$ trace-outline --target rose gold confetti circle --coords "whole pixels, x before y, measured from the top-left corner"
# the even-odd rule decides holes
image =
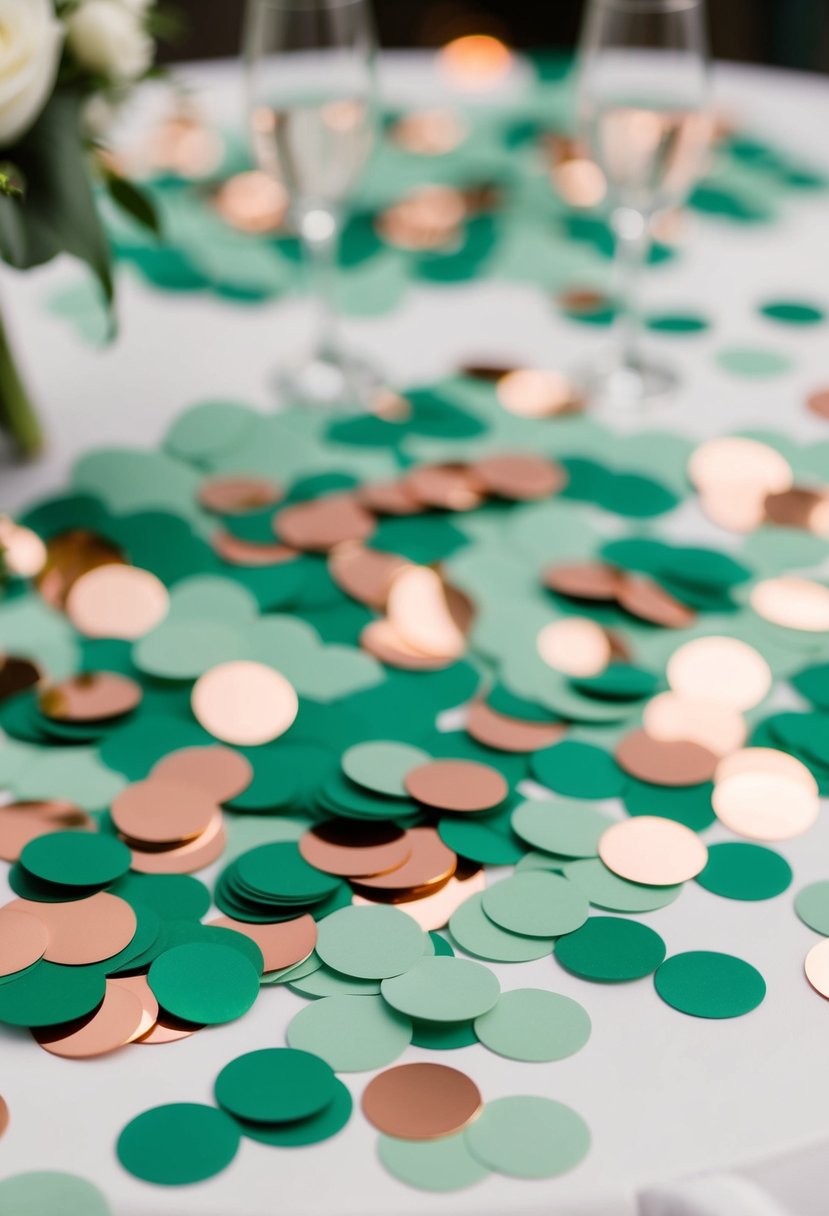
[[[419,827],[407,830],[406,840],[411,852],[402,865],[386,873],[354,880],[355,887],[367,889],[370,897],[374,891],[386,891],[396,893],[413,893],[420,890],[425,894],[427,890],[445,884],[456,871],[458,862],[456,854],[444,844],[436,830],[431,827]]]
[[[612,302],[607,294],[595,288],[575,286],[560,292],[557,298],[560,307],[567,312],[580,315],[587,315],[605,310],[611,306]]]
[[[805,632],[829,632],[829,588],[812,580],[791,575],[759,581],[753,588],[750,597],[751,606],[760,617],[776,625]]]
[[[730,436],[713,439],[702,443],[691,456],[688,467],[688,475],[693,485],[700,491],[718,484],[762,488],[765,493],[778,493],[790,488],[793,483],[792,469],[787,460],[773,448],[759,441],[747,438]]]
[[[320,824],[304,834],[298,842],[299,851],[307,862],[323,872],[343,877],[371,877],[397,869],[402,866],[411,855],[411,845],[404,831],[393,824],[360,824],[335,822]]]
[[[551,174],[553,185],[564,200],[570,207],[589,208],[597,206],[605,197],[607,186],[605,177],[601,169],[592,160],[573,158],[554,167]]]
[[[42,678],[42,673],[38,666],[29,659],[0,654],[0,702],[20,692],[37,686]]]
[[[223,853],[227,839],[221,812],[217,812],[215,819],[204,833],[189,843],[170,849],[144,851],[131,845],[132,858],[131,869],[138,873],[157,874],[192,873],[207,866],[218,859]]]
[[[479,483],[466,464],[441,464],[437,465],[424,465],[414,469],[406,476],[404,483],[407,490],[424,506],[436,509],[459,512],[472,511],[483,503],[483,494]]]
[[[568,617],[554,621],[542,628],[536,639],[536,650],[547,665],[569,676],[590,677],[604,671],[611,659],[611,647],[609,639],[603,628],[588,618]]]
[[[810,531],[812,515],[822,506],[826,496],[820,491],[794,487],[792,489],[779,493],[768,494],[764,501],[765,517],[766,521],[780,526]]]
[[[247,937],[258,945],[263,955],[265,973],[292,966],[308,958],[316,945],[317,935],[317,926],[312,916],[305,914],[291,920],[270,924],[256,924],[238,921],[226,916],[219,916],[210,921],[210,925],[231,929]]]
[[[669,660],[666,673],[668,682],[672,690],[684,696],[715,700],[742,712],[751,709],[762,701],[771,687],[772,675],[766,660],[753,647],[737,639],[721,636],[708,636],[695,639],[681,646]]]
[[[825,419],[829,419],[829,388],[824,388],[812,392],[807,399],[807,407],[811,412],[817,416]]]
[[[712,794],[712,806],[719,821],[739,835],[762,841],[779,841],[799,836],[813,826],[819,814],[819,797],[797,780],[777,773],[756,770],[734,774],[717,783]]]
[[[278,503],[283,498],[283,490],[271,479],[259,476],[241,475],[209,477],[200,484],[198,492],[198,501],[203,508],[216,514],[233,515],[259,510]]]
[[[0,548],[3,554],[3,563],[6,571],[13,576],[24,579],[35,578],[41,571],[47,562],[47,549],[41,538],[30,529],[17,524],[7,516],[0,516]]]
[[[214,550],[221,560],[230,565],[245,567],[268,567],[295,560],[299,555],[297,551],[279,542],[261,543],[244,540],[221,528],[210,537]]]
[[[550,746],[558,741],[567,732],[567,724],[563,722],[536,722],[510,717],[494,711],[485,702],[475,702],[468,711],[465,727],[470,737],[482,744],[497,750],[512,753],[529,753]]]
[[[453,187],[440,185],[426,185],[415,190],[408,196],[379,214],[374,223],[381,237],[390,244],[402,249],[414,251],[436,249],[448,244],[457,238],[467,210],[463,194]]]
[[[829,939],[824,939],[813,946],[807,954],[804,964],[804,969],[806,977],[811,986],[823,997],[829,999]]]
[[[122,986],[117,986],[108,981],[103,1002],[94,1014],[79,1025],[72,1023],[71,1029],[66,1026],[39,1028],[32,1032],[39,1045],[52,1054],[69,1059],[83,1059],[103,1055],[115,1050],[131,1041],[141,1025],[144,1015],[143,1005],[137,994]]]
[[[346,544],[335,549],[329,554],[328,563],[329,572],[336,585],[353,599],[379,611],[384,611],[391,586],[395,577],[407,564],[405,559],[395,554],[369,549],[357,544]]]
[[[114,956],[130,944],[136,932],[137,918],[133,908],[124,900],[107,892],[99,892],[92,896],[74,901],[47,903],[17,900],[10,906],[36,918],[44,927],[49,938],[44,957],[47,961],[68,965],[85,965],[103,961]]]
[[[68,830],[97,831],[97,824],[89,815],[71,803],[56,800],[46,802],[34,801],[9,804],[0,808],[0,859],[11,862],[17,861],[25,845],[35,838],[55,832]]]
[[[725,530],[742,534],[752,533],[765,522],[765,503],[769,494],[764,485],[737,483],[716,483],[700,490],[700,504],[703,512],[711,522]]]
[[[728,755],[743,747],[747,733],[747,726],[741,714],[731,706],[711,700],[691,698],[672,692],[665,692],[654,697],[646,704],[643,715],[643,729],[652,739],[665,742],[685,741],[694,743],[719,757]]]
[[[615,757],[618,764],[628,774],[648,783],[672,787],[700,784],[712,779],[718,760],[718,756],[698,743],[684,740],[669,741],[654,739],[642,729],[627,734],[617,746]]]
[[[714,779],[717,784],[723,783],[732,777],[745,773],[764,773],[773,774],[801,785],[808,792],[816,797],[818,793],[818,785],[813,775],[804,763],[788,753],[776,749],[775,748],[744,748],[721,760],[717,767]]]
[[[479,812],[492,809],[500,804],[508,794],[507,782],[499,771],[487,765],[473,761],[448,759],[430,761],[411,770],[404,778],[404,784],[407,791],[417,802],[440,810],[460,812]]]
[[[61,721],[82,722],[106,721],[124,715],[137,707],[143,697],[141,686],[135,681],[118,673],[110,672],[84,672],[71,677],[44,690],[39,697],[39,709],[47,717]]]
[[[300,551],[325,552],[346,541],[366,541],[376,529],[376,519],[352,495],[336,494],[324,498],[284,508],[274,518],[274,528],[281,540]]]
[[[192,840],[201,835],[213,821],[217,811],[217,802],[210,794],[193,785],[154,776],[126,787],[115,798],[111,807],[112,819],[119,831],[130,840],[148,845],[173,845]]]
[[[138,1044],[157,1045],[181,1040],[190,1036],[197,1031],[203,1029],[202,1025],[184,1022],[165,1013],[160,1013],[156,1023],[149,1032],[135,1039],[134,1042]]]
[[[394,906],[408,915],[426,932],[445,927],[453,914],[469,897],[484,890],[486,886],[485,873],[480,867],[461,875],[460,868],[438,890],[428,891],[419,897],[410,899],[395,899]],[[354,893],[353,904],[374,906],[381,901]]]
[[[452,657],[439,657],[425,654],[411,646],[387,619],[379,619],[366,625],[360,635],[361,648],[386,665],[405,670],[416,670],[435,671],[443,669],[454,661]]]
[[[201,747],[197,746],[185,748],[169,753],[154,766],[151,775],[153,782],[164,781],[192,787],[208,795],[212,801],[211,816],[215,813],[215,803],[225,803],[240,795],[249,785],[253,777],[253,767],[247,758],[231,748],[216,745]]]
[[[617,570],[604,564],[587,562],[559,564],[550,567],[543,573],[543,583],[550,589],[569,598],[592,600],[603,602],[615,600],[622,577]]]
[[[30,966],[42,958],[49,943],[49,935],[46,927],[41,920],[14,903],[0,908],[0,976],[10,976]]]
[[[191,704],[196,719],[210,734],[224,742],[241,746],[254,746],[269,742],[284,734],[294,722],[298,711],[298,697],[292,685],[277,671],[259,662],[240,660],[221,664],[204,673],[196,682],[192,691]]]
[[[394,577],[388,594],[387,615],[393,630],[411,647],[429,656],[442,659],[457,659],[466,651],[466,635],[452,608],[459,605],[458,598],[450,599],[446,585],[435,571],[425,566],[408,565]]]
[[[404,115],[393,126],[390,133],[392,139],[402,148],[414,155],[435,156],[445,155],[457,148],[467,136],[468,129],[460,115],[453,110],[445,109],[434,109],[414,112]]]
[[[557,371],[526,368],[518,368],[506,372],[498,381],[496,390],[499,402],[509,413],[526,418],[542,418],[575,411],[581,408],[583,404],[572,382]]]
[[[8,1127],[10,1122],[10,1115],[7,1103],[0,1095],[0,1138],[4,1134]]]
[[[65,609],[67,597],[75,583],[82,575],[100,566],[112,564],[125,564],[125,559],[120,549],[105,538],[83,529],[74,529],[51,538],[47,543],[47,563],[35,582],[42,599],[60,612]]]
[[[159,1010],[158,1003],[149,985],[146,975],[136,975],[114,977],[107,980],[107,986],[124,989],[132,993],[141,1002],[143,1013],[140,1023],[128,1041],[133,1042],[150,1032],[155,1025],[158,1018]]]
[[[482,1100],[479,1090],[469,1077],[455,1069],[433,1063],[411,1063],[391,1068],[373,1078],[363,1092],[362,1101],[363,1113],[371,1124],[385,1134],[408,1140],[430,1140],[454,1134],[471,1122],[481,1110]]]
[[[169,611],[169,596],[164,584],[150,571],[127,565],[110,564],[99,566],[82,575],[73,585],[66,599],[66,612],[75,628],[85,636],[132,640],[140,638],[160,623]]]
[[[247,233],[265,234],[277,231],[285,221],[289,202],[285,187],[269,174],[258,170],[250,170],[235,175],[222,184],[214,196],[213,205],[222,219],[232,227]]]
[[[651,886],[670,886],[690,880],[700,873],[707,863],[708,851],[697,835],[684,825],[671,820],[653,816],[637,816],[618,823],[606,829],[599,841],[599,857],[612,872],[629,881]]]
[[[697,614],[652,580],[639,576],[627,576],[621,577],[617,591],[618,603],[624,610],[642,620],[667,628],[685,628],[695,620]]]
[[[395,481],[369,484],[360,488],[357,492],[357,498],[360,504],[368,510],[380,515],[409,516],[423,513],[424,507],[404,481]]]
[[[566,475],[562,467],[553,461],[540,456],[524,454],[505,454],[485,457],[474,462],[471,467],[472,473],[488,493],[509,500],[529,500],[546,498],[558,492],[566,482]]]

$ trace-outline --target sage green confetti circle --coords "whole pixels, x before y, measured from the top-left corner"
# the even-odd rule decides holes
[[[192,1103],[176,1103],[151,1109],[133,1119],[122,1131],[117,1143],[117,1155],[123,1167],[136,1177],[144,1181],[161,1185],[186,1185],[202,1181],[221,1172],[235,1157],[240,1141],[240,1132],[234,1121],[223,1111],[209,1106]]]
[[[817,324],[825,320],[826,316],[824,309],[816,304],[808,301],[786,300],[774,300],[760,306],[759,310],[762,315],[768,318],[785,324],[799,326],[808,326]]]
[[[56,1025],[86,1016],[94,1011],[103,1001],[105,993],[105,978],[103,968],[94,966],[65,966],[41,960],[0,986],[0,1022],[15,1026],[37,1027]]]
[[[246,1013],[255,1002],[259,988],[259,975],[251,962],[235,948],[209,943],[192,943],[180,945],[166,951],[152,962],[148,975],[149,984],[161,1007],[175,1017],[194,1023],[212,1025],[232,1021]]]
[[[12,1175],[0,1181],[0,1211],[11,1216],[55,1216],[56,1212],[63,1216],[112,1216],[112,1210],[107,1200],[98,1188],[88,1180],[77,1175],[55,1171],[31,1171]]]
[[[312,1116],[320,1112],[333,1100],[336,1081],[331,1065],[309,1051],[287,1048],[268,1048],[247,1053],[229,1062],[220,1072],[215,1083],[215,1097],[219,1105],[233,1115],[251,1122],[266,1123],[287,1122]]]
[[[633,913],[657,910],[674,902],[682,890],[682,884],[672,886],[652,887],[630,882],[614,874],[596,857],[567,862],[563,867],[565,876],[582,889],[591,904],[609,911]]]
[[[532,754],[531,768],[538,781],[561,794],[584,799],[599,799],[619,796],[628,780],[611,755],[601,749],[584,743],[566,741]]]
[[[571,933],[586,922],[589,912],[589,902],[581,889],[563,877],[542,871],[517,874],[491,886],[483,892],[482,904],[485,914],[499,926],[513,933],[546,938]]]
[[[481,963],[456,957],[430,956],[422,959],[404,974],[382,981],[381,990],[383,998],[395,1009],[409,1017],[432,1022],[467,1021],[478,1016],[494,1006],[500,994],[500,985],[495,974]]]
[[[825,936],[829,936],[829,880],[823,880],[808,885],[800,890],[795,897],[794,905],[797,915],[808,927]]]
[[[389,906],[350,906],[339,910],[319,922],[316,950],[323,962],[338,972],[360,979],[383,979],[398,975],[410,969],[424,954],[427,948],[424,933],[413,919],[399,909]]]
[[[729,954],[706,951],[691,951],[671,956],[663,962],[655,974],[654,981],[657,993],[668,1004],[680,1011],[693,1016],[714,1019],[732,1018],[749,1013],[763,1001],[766,993],[766,984],[761,974],[747,962]]]
[[[317,1055],[338,1072],[356,1072],[385,1067],[397,1059],[412,1040],[412,1021],[391,1007],[381,996],[346,996],[325,997],[310,1004],[296,1014],[288,1026],[286,1036],[289,1046]]]
[[[325,1108],[318,1113],[307,1118],[284,1123],[258,1124],[240,1120],[239,1125],[245,1136],[262,1143],[282,1147],[299,1147],[319,1143],[332,1137],[345,1127],[352,1113],[353,1104],[350,1091],[339,1079],[335,1078],[333,1098]]]
[[[557,939],[554,950],[555,957],[563,967],[582,978],[602,982],[622,982],[636,980],[654,972],[664,960],[666,952],[665,942],[654,930],[639,922],[613,917],[593,916],[577,931]]]
[[[761,347],[734,347],[721,349],[716,356],[716,362],[724,370],[738,376],[757,379],[777,376],[789,371],[792,366],[792,360],[788,355]]]
[[[118,837],[96,833],[64,831],[51,833],[32,840],[22,850],[20,860],[23,867],[31,874],[44,881],[70,886],[88,887],[105,885],[114,881],[127,872],[131,863],[131,851]]]
[[[254,425],[256,416],[248,407],[231,402],[209,401],[194,406],[187,410],[175,420],[165,438],[165,447],[174,455],[188,461],[201,462],[237,445]]]
[[[475,1019],[474,1026],[478,1038],[490,1050],[511,1059],[530,1062],[546,1062],[565,1058],[579,1051],[588,1041],[591,1031],[591,1020],[584,1008],[571,998],[542,989],[524,988],[502,993],[496,1005],[485,1014]]]
[[[499,927],[484,912],[481,892],[468,898],[451,916],[449,926],[452,937],[463,950],[480,958],[498,962],[522,962],[535,960],[551,953],[555,939],[515,934]]]
[[[543,851],[571,858],[596,857],[598,849],[598,841],[603,832],[614,822],[612,818],[584,801],[563,799],[539,799],[522,802],[514,811],[512,817],[513,830],[527,843]]]
[[[792,871],[787,861],[776,851],[757,844],[742,842],[727,842],[708,845],[708,863],[695,880],[709,892],[728,898],[746,901],[764,900],[779,895],[791,884]]]
[[[435,1140],[408,1141],[381,1135],[378,1141],[378,1155],[382,1164],[391,1175],[404,1183],[422,1190],[437,1192],[448,1192],[460,1190],[475,1184],[489,1175],[490,1170],[471,1154],[462,1132]]]
[[[342,768],[348,778],[357,784],[374,792],[397,798],[408,798],[404,780],[409,771],[430,761],[431,757],[422,749],[402,743],[381,741],[371,741],[354,745],[342,756]]]
[[[544,1097],[521,1095],[500,1098],[486,1104],[480,1115],[462,1133],[471,1152],[481,1163],[496,1171],[510,1176],[537,1179],[554,1177],[572,1169],[582,1161],[590,1148],[590,1132],[584,1120],[571,1107]]]
[[[286,975],[285,980],[292,991],[308,997],[320,997],[376,995],[380,994],[380,979],[358,979],[347,975],[343,975],[325,966],[316,968],[307,975]]]

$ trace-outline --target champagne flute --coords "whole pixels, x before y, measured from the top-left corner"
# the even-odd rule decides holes
[[[375,40],[369,0],[249,0],[244,41],[248,86],[248,102],[254,151],[260,169],[283,185],[289,195],[291,216],[302,243],[319,317],[317,344],[312,356],[279,376],[280,396],[290,401],[360,410],[377,384],[369,370],[342,350],[334,298],[337,254],[346,203],[370,155],[375,141]]]
[[[579,53],[578,106],[581,134],[590,152],[605,174],[616,243],[618,321],[618,343],[610,361],[589,377],[588,395],[601,406],[633,406],[668,395],[679,381],[672,368],[652,362],[641,352],[640,276],[650,247],[652,223],[659,213],[682,203],[702,170],[710,142],[709,75],[704,0],[591,0],[586,16]]]

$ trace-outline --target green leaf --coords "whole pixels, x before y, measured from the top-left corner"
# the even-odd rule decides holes
[[[157,237],[161,237],[161,231],[159,215],[151,199],[128,180],[111,172],[106,172],[105,182],[109,195],[118,207],[137,222]]]
[[[43,264],[64,251],[86,262],[95,274],[110,304],[113,297],[110,250],[106,234],[95,204],[83,139],[81,116],[81,98],[72,91],[58,89],[36,123],[17,147],[10,150],[28,185],[25,205],[20,209],[23,247],[4,247],[3,254],[12,265],[22,269]],[[0,203],[9,204],[11,200],[0,198]]]

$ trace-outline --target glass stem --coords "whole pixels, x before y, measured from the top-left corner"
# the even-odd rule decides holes
[[[304,249],[307,268],[309,288],[317,310],[317,333],[315,353],[325,359],[336,358],[340,347],[338,317],[335,298],[340,227],[337,217],[329,211],[311,207],[300,216],[299,229]]]
[[[616,324],[619,344],[620,360],[623,366],[636,368],[641,358],[639,352],[642,330],[640,295],[642,273],[650,244],[649,221],[644,215],[628,208],[619,208],[614,212],[612,224],[616,239],[616,262],[618,317]]]

